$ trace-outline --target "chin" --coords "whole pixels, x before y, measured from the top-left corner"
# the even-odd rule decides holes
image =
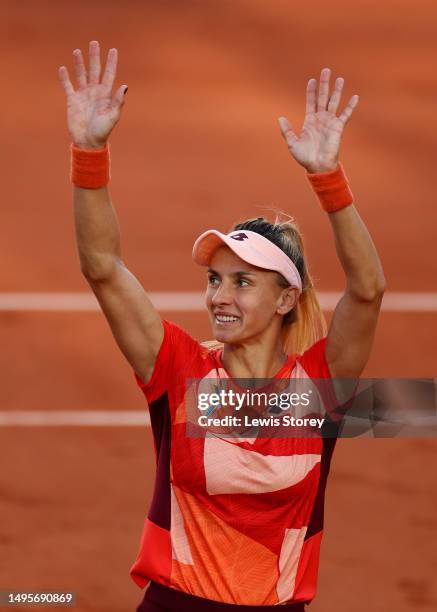
[[[234,341],[233,338],[236,335],[231,333],[221,330],[214,329],[214,335],[215,339],[219,342],[226,343],[231,343]]]
[[[213,323],[212,330],[213,328],[213,334],[215,338],[218,342],[227,343],[235,343],[239,341],[241,337],[241,330],[222,329]]]

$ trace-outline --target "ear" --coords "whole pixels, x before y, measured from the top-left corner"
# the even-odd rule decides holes
[[[298,292],[297,288],[293,287],[288,287],[282,291],[281,295],[279,299],[279,304],[277,308],[276,312],[281,315],[285,315],[293,309],[297,305],[298,299]]]

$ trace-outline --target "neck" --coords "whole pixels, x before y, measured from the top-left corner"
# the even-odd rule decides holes
[[[222,358],[223,365],[232,378],[273,378],[287,360],[287,356],[283,349],[281,339],[277,337],[270,342],[265,339],[262,341],[252,340],[239,344],[225,344],[223,349]]]

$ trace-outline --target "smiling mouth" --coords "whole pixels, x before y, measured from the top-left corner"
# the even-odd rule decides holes
[[[229,315],[222,315],[216,314],[215,316],[214,314],[214,319],[217,325],[229,325],[239,321],[239,317],[237,317]]]

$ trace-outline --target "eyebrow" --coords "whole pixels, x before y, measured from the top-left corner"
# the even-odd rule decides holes
[[[248,271],[236,271],[238,272],[234,272],[231,276],[236,276],[234,277],[242,276],[246,276],[251,275],[249,276],[254,276],[257,274],[256,273]],[[207,272],[209,273],[207,274],[215,274],[219,276],[221,275],[218,272],[211,268],[208,268]]]

